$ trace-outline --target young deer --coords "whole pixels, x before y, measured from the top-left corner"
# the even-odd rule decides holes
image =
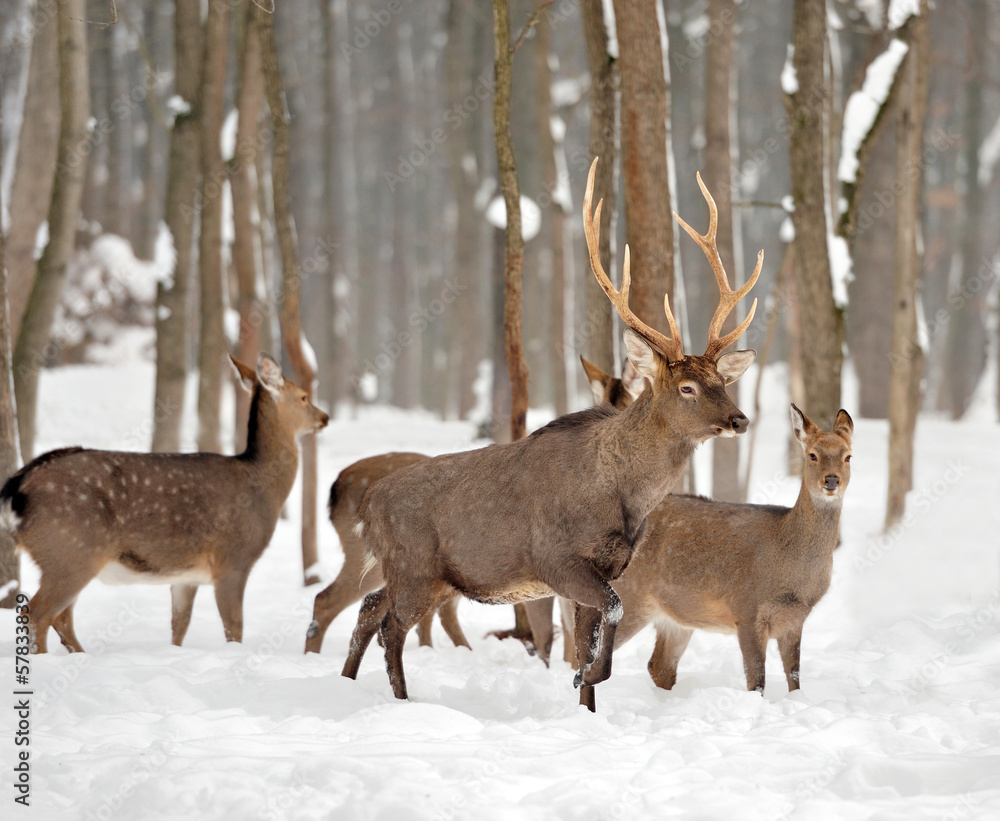
[[[590,656],[595,660],[576,675],[576,683],[596,684],[609,678],[615,631],[622,616],[622,602],[609,583],[625,571],[651,511],[678,479],[696,445],[715,436],[734,436],[746,430],[747,420],[728,396],[724,387],[744,373],[756,356],[752,351],[721,353],[745,331],[754,312],[730,334],[719,336],[723,321],[758,278],[763,256],[747,286],[733,292],[716,253],[709,255],[720,289],[720,303],[710,325],[708,346],[703,356],[685,356],[667,298],[663,302],[672,337],[643,324],[629,309],[630,262],[626,246],[621,291],[615,289],[600,263],[598,231],[601,203],[590,216],[595,164],[590,171],[584,205],[584,220],[592,269],[626,325],[625,344],[629,359],[652,386],[621,414],[606,406],[564,416],[527,437],[513,443],[429,459],[399,471],[372,486],[359,506],[360,530],[381,566],[386,585],[365,597],[342,674],[355,679],[367,646],[378,629],[384,642],[387,672],[396,698],[407,698],[401,651],[406,633],[424,614],[458,592],[485,603],[510,603],[559,594],[599,612],[600,629],[593,632]],[[702,184],[712,214],[709,235],[697,239],[713,248],[717,216],[711,198]]]
[[[800,643],[804,620],[829,587],[844,492],[849,482],[853,423],[847,411],[839,410],[832,432],[824,432],[792,404],[791,411],[793,430],[804,451],[801,489],[794,507],[724,503],[691,496],[667,496],[650,515],[646,535],[626,573],[614,584],[625,610],[616,638],[617,648],[651,622],[656,627],[656,644],[648,668],[656,685],[669,690],[675,683],[678,663],[695,628],[737,634],[743,658],[748,689],[763,692],[765,681],[765,652],[768,639],[776,638],[790,691],[799,688]],[[576,624],[585,639],[577,645],[578,652],[588,654],[587,629],[592,629],[593,617],[583,612]],[[593,687],[583,687],[580,702],[594,710]]]
[[[365,561],[369,546],[354,532],[361,498],[372,484],[402,468],[427,460],[427,456],[418,453],[396,452],[363,459],[345,468],[331,486],[328,507],[330,519],[339,537],[344,555],[344,562],[336,579],[316,596],[312,620],[307,632],[305,652],[320,652],[324,636],[330,624],[338,614],[369,592],[382,586],[384,582],[380,568],[377,564],[366,571]],[[437,611],[446,633],[456,646],[470,647],[457,619],[457,597],[441,604]],[[421,646],[431,646],[431,623],[434,615],[431,610],[417,626]]]
[[[255,371],[232,359],[245,388],[253,390],[246,451],[237,457],[208,453],[172,454],[99,451],[75,447],[52,451],[37,457],[9,479],[0,491],[0,523],[32,557],[42,571],[39,589],[29,602],[31,639],[34,652],[46,653],[48,627],[52,626],[71,653],[83,651],[73,629],[73,606],[80,592],[94,577],[111,584],[147,583],[171,585],[173,643],[180,646],[188,626],[198,584],[212,584],[227,641],[241,641],[243,628],[242,599],[249,572],[268,544],[282,506],[294,483],[298,464],[298,435],[325,427],[329,417],[310,403],[306,393],[283,378],[279,364],[262,353]]]

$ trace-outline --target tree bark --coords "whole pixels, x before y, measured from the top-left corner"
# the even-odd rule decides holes
[[[22,318],[31,290],[36,267],[35,251],[39,228],[45,221],[52,193],[59,135],[59,76],[57,14],[40,12],[37,18],[40,22],[32,42],[23,112],[10,193],[10,227],[7,239],[8,292],[11,339],[16,340],[19,334]],[[39,5],[40,9],[55,5],[55,0],[47,0],[47,5]]]
[[[897,150],[896,164],[897,178],[908,182],[897,203],[896,254],[894,278],[892,371],[890,377],[889,422],[889,470],[886,529],[900,521],[905,510],[905,497],[913,485],[913,448],[923,370],[924,352],[917,341],[917,299],[922,256],[919,246],[922,141],[928,82],[929,54],[929,0],[921,0],[919,16],[911,19],[912,33],[909,50],[900,69],[903,73],[896,124]]]
[[[263,97],[263,75],[261,63],[260,42],[256,19],[249,0],[243,10],[243,42],[240,58],[240,83],[237,99],[238,118],[235,154],[228,163],[228,174],[232,190],[234,238],[233,245],[233,264],[235,268],[240,319],[239,336],[236,358],[253,368],[260,351],[261,326],[266,320],[267,313],[261,298],[258,235],[254,225],[257,203],[255,164],[260,127],[259,118]],[[245,450],[251,397],[247,391],[236,390],[234,448],[237,453]]]
[[[202,43],[200,0],[175,0],[174,30],[175,68],[174,96],[187,105],[188,109],[177,112],[171,129],[164,217],[165,224],[172,236],[176,259],[172,278],[157,285],[156,344],[156,376],[152,448],[153,452],[178,452],[181,448],[181,437],[188,358],[188,290],[191,277],[195,211],[200,149],[197,103],[201,75]]]
[[[528,405],[528,370],[524,355],[522,336],[522,283],[523,243],[520,208],[520,192],[510,127],[510,103],[513,53],[511,46],[508,0],[494,0],[493,10],[494,22],[496,92],[494,99],[494,129],[497,152],[499,179],[506,209],[504,284],[504,331],[507,372],[511,388],[511,411],[510,420],[511,440],[515,441],[526,436],[526,417]]]
[[[615,0],[614,8],[620,50],[622,162],[625,195],[626,235],[630,248],[632,275],[631,308],[644,322],[662,331],[668,332],[663,306],[664,294],[674,297],[674,238],[668,170],[667,145],[668,89],[664,71],[664,57],[657,17],[657,0]]]
[[[226,172],[221,153],[220,137],[224,116],[230,9],[229,0],[210,0],[205,22],[200,99],[200,157],[201,181],[198,208],[200,215],[199,254],[200,312],[198,366],[198,450],[204,452],[222,452],[221,413],[222,378],[226,351],[224,316],[225,307],[222,262],[222,202]]]
[[[564,251],[566,222],[563,202],[557,197],[569,181],[559,179],[559,165],[556,154],[564,154],[562,134],[555,134],[553,120],[557,116],[552,106],[551,87],[553,79],[550,61],[552,55],[550,23],[544,18],[539,20],[536,30],[536,49],[539,116],[539,147],[541,162],[543,196],[548,200],[542,210],[542,226],[543,234],[548,243],[549,276],[548,287],[548,319],[549,341],[547,345],[550,395],[556,416],[562,416],[569,411],[565,341],[565,306],[566,302],[565,259]],[[560,119],[557,131],[563,131],[565,127]]]
[[[949,318],[946,332],[943,385],[939,395],[944,409],[956,420],[961,418],[967,410],[985,365],[988,340],[985,324],[986,305],[989,288],[977,288],[975,292],[966,287],[967,283],[978,282],[983,258],[982,243],[984,218],[988,210],[985,206],[985,192],[979,181],[979,152],[983,141],[984,91],[991,79],[988,75],[989,53],[993,49],[986,20],[986,4],[979,0],[970,0],[968,13],[971,72],[965,86],[962,136],[964,144],[964,189],[963,218],[960,225],[961,285],[958,289],[964,296]]]
[[[604,200],[600,229],[600,257],[605,270],[612,271],[612,252],[615,233],[613,229],[617,207],[616,165],[618,150],[617,106],[618,96],[618,61],[608,54],[608,34],[603,15],[603,0],[582,0],[581,9],[591,82],[590,109],[589,155],[601,157],[595,175],[595,198]],[[613,308],[590,270],[589,263],[582,266],[583,275],[582,292],[585,296],[586,316],[583,327],[587,329],[585,350],[573,352],[583,354],[607,373],[617,373],[614,353]]]
[[[2,225],[0,225],[0,478],[4,479],[17,471],[20,463],[15,402],[12,376],[10,319],[7,294],[6,239]],[[0,534],[0,608],[13,609],[20,584],[20,568],[15,541],[11,534],[3,530]],[[2,175],[3,143],[0,137],[0,179]],[[0,213],[3,213],[3,202],[0,196]],[[2,135],[2,115],[0,115],[0,135]]]
[[[289,176],[289,122],[274,39],[273,16],[258,4],[253,5],[260,33],[266,98],[270,111],[274,135],[272,169],[272,190],[275,224],[283,274],[280,316],[285,345],[296,382],[308,395],[311,402],[315,396],[317,375],[313,362],[313,355],[303,331],[301,321],[299,261],[290,207]],[[304,583],[308,585],[319,581],[317,542],[317,457],[315,434],[301,436],[302,468],[302,518],[301,531]]]
[[[85,179],[88,150],[90,105],[85,21],[85,3],[81,0],[59,0],[58,12],[60,124],[57,168],[48,216],[49,241],[38,262],[37,271],[14,352],[13,363],[21,452],[26,461],[32,457],[34,445],[38,383],[66,275],[67,266],[73,251]]]
[[[734,228],[732,198],[733,180],[732,176],[733,158],[731,139],[731,124],[733,120],[733,77],[732,73],[736,9],[735,0],[709,0],[708,9],[710,37],[706,51],[705,84],[705,118],[704,181],[716,202],[718,212],[717,245],[720,258],[734,288],[741,284],[734,253]],[[713,439],[713,497],[723,501],[738,502],[743,500],[739,474],[740,439],[717,439]],[[737,319],[735,310],[727,319],[722,329],[725,334],[736,327]],[[739,385],[735,384],[726,389],[738,405]]]
[[[801,349],[805,392],[805,411],[819,425],[829,430],[840,407],[843,330],[842,309],[835,304],[832,290],[825,191],[826,143],[825,101],[829,97],[824,67],[826,36],[826,0],[795,0],[793,26],[793,62],[798,82],[798,92],[785,97],[791,125],[790,142],[790,164],[794,213],[797,288],[800,300],[804,330]]]

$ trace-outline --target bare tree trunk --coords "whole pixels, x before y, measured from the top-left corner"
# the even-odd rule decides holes
[[[2,225],[0,225],[0,478],[5,478],[17,471],[20,462],[11,360],[11,333],[7,294],[6,239]],[[20,584],[20,568],[14,538],[4,530],[0,535],[0,608],[9,609],[13,608]],[[3,144],[0,138],[0,178],[2,178]],[[0,213],[3,213],[3,203],[0,197]],[[2,116],[0,116],[0,135],[2,135]]]
[[[18,338],[22,318],[31,290],[36,268],[35,248],[39,229],[45,220],[51,199],[59,135],[59,70],[56,13],[47,13],[47,8],[55,6],[57,0],[43,0],[38,9],[39,25],[35,32],[31,48],[25,97],[10,195],[10,228],[7,240],[8,288],[12,341]]]
[[[90,108],[85,19],[85,3],[81,0],[59,0],[58,10],[60,125],[57,168],[48,218],[49,241],[38,263],[37,271],[14,352],[13,363],[21,452],[26,461],[32,457],[34,446],[38,382],[66,274],[67,266],[73,251],[87,164]]]
[[[664,71],[664,57],[657,17],[657,0],[615,0],[614,8],[620,50],[622,161],[625,194],[626,234],[631,253],[633,277],[631,295],[631,309],[648,324],[660,330],[668,330],[663,307],[664,293],[674,296],[674,238],[668,170],[667,145],[668,89]]]
[[[188,289],[191,276],[196,194],[199,168],[199,123],[196,108],[200,81],[202,41],[200,0],[175,0],[174,32],[175,66],[174,96],[182,106],[175,114],[171,130],[164,221],[172,237],[176,258],[173,276],[157,285],[156,344],[156,377],[152,450],[156,452],[176,452],[180,450],[187,366]]]
[[[826,139],[825,106],[816,103],[828,97],[824,63],[826,36],[826,0],[794,0],[793,61],[799,89],[786,98],[791,123],[790,158],[794,212],[797,289],[800,300],[804,330],[801,350],[805,393],[805,410],[818,425],[829,429],[840,406],[843,332],[843,315],[833,299],[827,232],[826,193]]]
[[[476,405],[472,387],[478,373],[480,363],[485,357],[482,329],[483,277],[477,275],[480,262],[478,258],[483,221],[475,206],[476,177],[478,169],[467,167],[476,157],[471,123],[465,122],[453,127],[448,144],[452,193],[456,203],[455,255],[452,276],[463,290],[462,306],[455,318],[459,343],[455,348],[457,363],[457,412],[460,419],[466,418]],[[448,108],[455,109],[472,93],[470,53],[475,51],[470,41],[474,35],[469,24],[472,17],[470,0],[451,0],[448,15],[448,36],[445,66]]]
[[[539,149],[541,161],[542,187],[548,202],[547,207],[542,209],[542,228],[548,243],[549,277],[548,288],[548,313],[549,341],[548,347],[549,386],[556,415],[560,416],[568,412],[568,405],[565,336],[565,221],[564,204],[557,195],[563,190],[568,190],[568,180],[559,180],[559,165],[555,154],[563,152],[562,135],[553,134],[555,113],[552,108],[551,85],[553,80],[550,60],[551,54],[551,27],[547,20],[541,19],[536,28],[536,81],[538,85],[539,127]],[[559,120],[558,131],[565,129]]]
[[[966,284],[981,277],[983,224],[986,214],[984,190],[979,181],[979,153],[983,139],[984,91],[991,79],[988,75],[989,52],[993,49],[989,34],[989,26],[984,23],[986,4],[979,0],[969,0],[970,75],[965,86],[962,136],[964,144],[964,190],[963,217],[960,225],[961,285],[959,289],[963,294],[971,294]],[[946,331],[943,386],[940,392],[943,408],[955,419],[961,418],[968,408],[986,362],[987,334],[985,326],[987,288],[982,288],[960,302],[950,317]]]
[[[617,107],[618,87],[618,61],[608,54],[608,32],[604,21],[602,0],[582,0],[581,8],[591,81],[589,154],[601,157],[595,176],[595,197],[604,200],[600,229],[600,257],[606,271],[615,269],[611,263],[614,219],[616,213],[617,191],[615,172],[618,149]],[[585,295],[587,334],[585,356],[606,372],[612,374],[617,372],[614,353],[613,310],[599,284],[590,272],[588,264],[584,264],[582,290]]]
[[[224,114],[229,28],[229,0],[210,0],[205,26],[200,103],[200,153],[201,183],[198,210],[200,214],[199,250],[200,314],[199,334],[198,451],[222,453],[221,412],[222,378],[226,348],[224,325],[224,300],[222,258],[222,202],[226,173],[221,152],[220,137]]]
[[[912,33],[909,50],[900,69],[902,73],[897,118],[897,180],[907,180],[907,186],[897,203],[896,258],[894,274],[892,373],[890,379],[889,420],[889,478],[886,517],[886,529],[899,522],[905,510],[905,496],[913,485],[913,447],[925,351],[916,343],[918,287],[922,256],[919,247],[922,136],[926,105],[929,62],[929,0],[921,0],[919,16],[911,19]]]
[[[325,168],[324,181],[325,223],[330,234],[329,278],[325,286],[327,304],[326,365],[325,394],[333,411],[341,403],[353,403],[351,379],[355,354],[352,336],[354,329],[352,304],[357,284],[355,174],[351,157],[353,153],[353,114],[350,95],[350,62],[342,58],[336,44],[348,29],[345,0],[320,0],[326,51],[323,79],[326,113],[323,155]]]
[[[735,287],[740,284],[734,252],[734,231],[732,201],[733,180],[732,176],[733,160],[731,141],[731,125],[733,118],[733,80],[732,71],[736,9],[735,0],[710,0],[708,7],[710,37],[706,51],[705,86],[705,119],[704,180],[716,201],[718,212],[717,245],[720,258]],[[713,498],[734,502],[743,501],[739,475],[740,440],[716,438],[713,442]],[[724,323],[723,333],[736,327],[737,319],[735,311]],[[738,402],[739,386],[735,384],[728,389],[733,400]]]
[[[253,5],[260,33],[266,98],[270,109],[274,136],[272,170],[274,217],[283,273],[280,317],[285,345],[296,383],[313,399],[315,395],[317,374],[313,362],[314,356],[304,335],[301,322],[299,260],[290,208],[289,175],[289,122],[274,39],[273,16],[258,4]],[[308,434],[301,438],[302,464],[302,519],[301,530],[304,584],[319,582],[317,542],[317,458],[315,434]]]
[[[251,1],[243,8],[243,45],[240,57],[240,85],[237,97],[238,118],[235,154],[229,162],[228,173],[232,191],[234,236],[233,261],[239,293],[238,297],[240,322],[237,359],[251,366],[256,362],[260,349],[261,324],[266,321],[266,312],[261,299],[258,235],[254,225],[254,215],[257,209],[256,173],[255,164],[258,140],[260,111],[263,100],[263,77],[258,28]],[[234,447],[237,454],[245,449],[251,397],[246,391],[237,390]]]

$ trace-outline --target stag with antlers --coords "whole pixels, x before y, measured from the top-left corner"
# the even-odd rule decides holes
[[[599,261],[598,232],[601,205],[591,214],[595,159],[588,178],[583,215],[593,271],[625,323],[625,346],[630,362],[652,385],[621,414],[605,406],[564,416],[518,442],[432,458],[399,471],[372,486],[360,505],[359,527],[381,567],[386,585],[365,597],[342,674],[354,679],[374,632],[380,631],[391,685],[397,698],[408,697],[401,655],[406,634],[428,611],[459,592],[483,603],[512,603],[558,594],[601,613],[587,656],[594,661],[576,675],[575,684],[594,685],[609,678],[616,626],[622,618],[622,604],[610,583],[625,570],[652,510],[679,479],[695,446],[716,436],[736,436],[747,429],[748,420],[726,393],[725,386],[740,377],[756,357],[753,351],[722,352],[745,331],[755,309],[733,333],[719,337],[723,321],[756,281],[763,258],[745,287],[733,292],[714,248],[715,206],[703,185],[713,218],[704,238],[687,229],[705,249],[720,286],[720,303],[710,327],[706,354],[685,356],[667,297],[663,301],[672,336],[668,337],[643,323],[629,310],[630,259],[626,246],[621,290],[615,289]]]

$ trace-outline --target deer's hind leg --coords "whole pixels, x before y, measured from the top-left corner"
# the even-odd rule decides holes
[[[189,626],[192,614],[195,597],[198,589],[198,585],[187,585],[178,584],[170,586],[171,596],[171,619],[172,645],[181,646]]]
[[[83,652],[83,649],[75,633],[73,619],[73,610],[76,600],[68,606],[53,620],[52,625],[59,637],[63,645],[71,652]]]
[[[388,610],[389,603],[387,597],[386,588],[382,587],[366,596],[359,611],[358,621],[352,636],[346,661],[342,671],[342,676],[356,679],[360,664],[372,638],[378,630]]]
[[[411,583],[389,595],[389,605],[380,625],[380,635],[384,644],[387,673],[396,699],[408,699],[402,660],[402,653],[406,636],[410,629],[428,613],[432,613],[442,603],[454,596],[454,590],[439,582],[435,584]]]
[[[647,668],[655,685],[660,688],[670,690],[676,682],[677,670],[680,659],[687,647],[693,634],[693,629],[682,626],[671,620],[664,619],[656,624],[656,640],[653,653],[648,663]]]
[[[307,631],[305,652],[320,652],[325,634],[332,621],[346,608],[383,584],[383,578],[377,566],[362,577],[362,564],[345,551],[345,563],[336,579],[315,597],[313,612],[313,618]]]
[[[99,572],[101,565],[94,562],[91,566],[77,566],[72,573],[47,573],[43,570],[41,581],[38,590],[29,602],[29,645],[32,653],[47,653],[47,636],[49,628],[63,616],[64,611],[72,607],[81,591]],[[71,637],[73,643],[65,645],[74,652],[84,651],[72,631],[72,613],[63,618],[59,625],[65,627],[69,618],[69,628],[65,637],[58,627],[56,629],[64,643]]]
[[[438,607],[438,615],[445,632],[456,647],[472,648],[465,636],[457,617],[457,610],[459,595],[454,595]]]

